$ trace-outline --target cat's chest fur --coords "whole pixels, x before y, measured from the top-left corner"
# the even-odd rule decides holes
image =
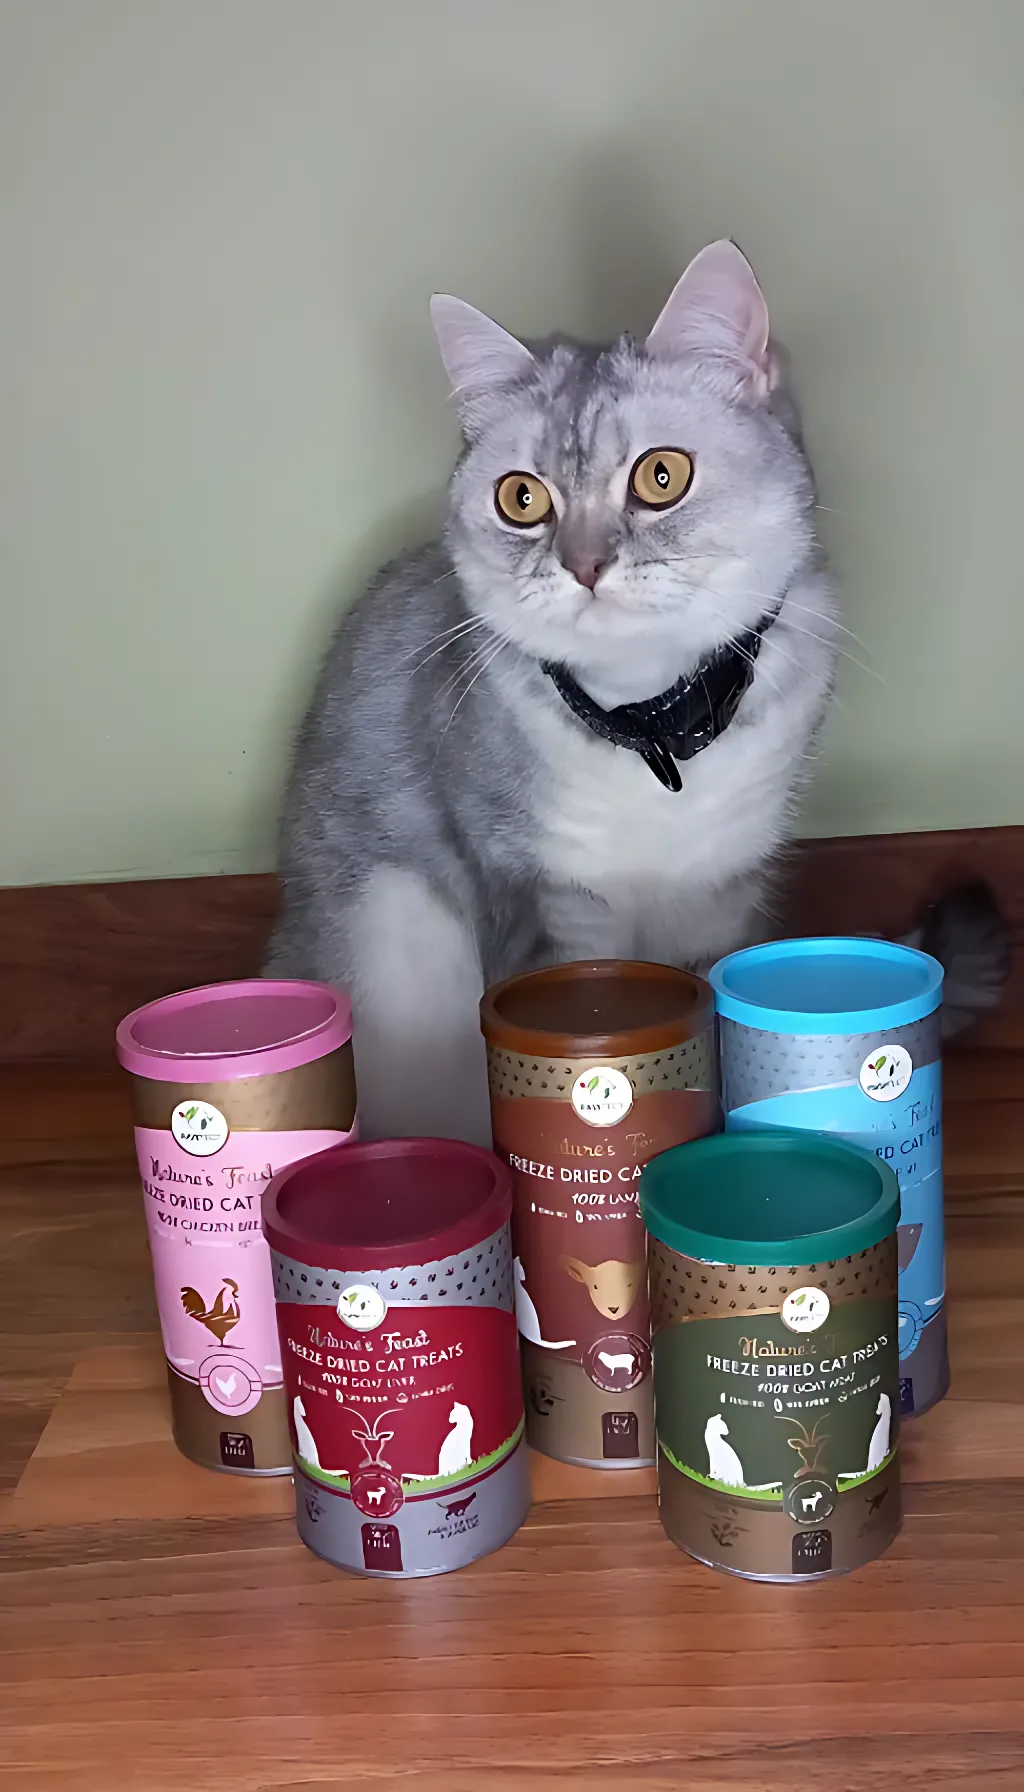
[[[599,739],[567,715],[547,708],[534,718],[533,741],[539,756],[532,791],[535,859],[549,906],[552,931],[582,949],[638,952],[670,949],[697,910],[713,916],[716,894],[761,867],[782,838],[792,780],[793,744],[770,721],[731,730],[718,742],[681,766],[682,790],[668,792],[639,755]]]

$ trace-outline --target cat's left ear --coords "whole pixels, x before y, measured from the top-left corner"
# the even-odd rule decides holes
[[[674,359],[690,355],[703,355],[733,363],[753,397],[767,398],[776,380],[775,362],[769,346],[769,323],[766,303],[750,264],[735,244],[723,239],[700,251],[680,278],[647,339],[645,352],[657,359]]]
[[[435,294],[430,301],[431,316],[442,358],[452,389],[464,418],[473,411],[474,403],[494,391],[518,381],[537,368],[534,357],[525,346],[491,319],[467,303],[451,295]]]

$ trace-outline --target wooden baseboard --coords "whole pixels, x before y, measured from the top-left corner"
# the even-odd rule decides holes
[[[0,890],[0,1060],[111,1061],[116,1022],[130,1009],[171,990],[254,974],[259,968],[278,904],[277,880],[267,874]],[[922,904],[968,878],[982,876],[992,885],[1009,919],[1018,945],[1024,945],[1024,826],[996,829],[823,839],[803,843],[794,852],[783,887],[784,924],[790,933],[900,933],[911,925]],[[1024,1007],[1024,952],[1019,951],[1007,1009]],[[980,1034],[987,1043],[1001,1043],[1010,1020],[998,1013],[986,1020]]]

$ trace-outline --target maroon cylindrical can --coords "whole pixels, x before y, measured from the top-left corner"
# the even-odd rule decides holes
[[[638,1207],[639,1174],[649,1157],[716,1129],[713,992],[700,978],[668,966],[624,961],[599,961],[557,966],[512,979],[486,993],[481,1022],[487,1041],[494,1145],[514,1171],[514,1270],[530,1445],[557,1459],[597,1467],[617,1468],[650,1465],[655,1457],[645,1230]]]
[[[530,1496],[513,1296],[510,1232],[511,1176],[496,1156],[465,1143],[423,1139],[370,1143],[331,1150],[274,1178],[263,1198],[263,1228],[270,1246],[293,1451],[298,1531],[306,1545],[329,1561],[361,1573],[403,1577],[440,1573],[465,1565],[505,1543],[526,1517]]]

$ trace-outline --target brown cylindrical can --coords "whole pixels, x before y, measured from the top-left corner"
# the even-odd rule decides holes
[[[261,1229],[261,1193],[278,1171],[353,1136],[356,1106],[349,1003],[344,993],[320,984],[256,979],[181,992],[136,1010],[121,1023],[117,1035],[118,1058],[132,1076],[136,1144],[167,1368],[174,1439],[182,1453],[202,1466],[249,1474],[286,1474],[291,1470],[291,1451],[269,1250]]]
[[[523,1365],[528,1442],[550,1457],[587,1466],[617,1468],[650,1465],[655,1457],[645,1233],[638,1206],[639,1175],[655,1154],[717,1129],[712,990],[691,973],[660,965],[606,959],[553,967],[509,980],[486,993],[480,1014],[487,1043],[494,1145],[514,1172],[513,1240],[516,1305]]]

